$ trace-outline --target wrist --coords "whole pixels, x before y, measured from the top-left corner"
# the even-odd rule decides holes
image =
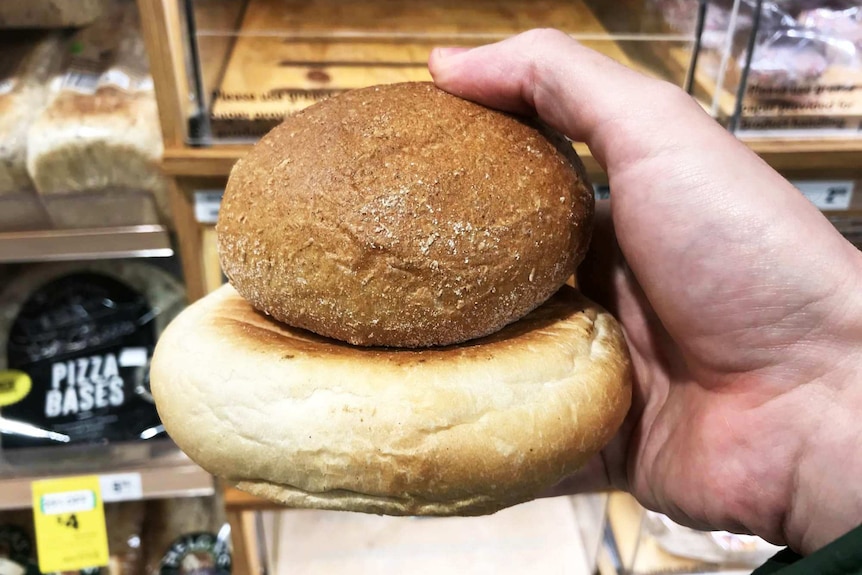
[[[857,353],[846,358],[840,366],[816,383],[819,400],[800,407],[800,416],[808,422],[807,431],[803,430],[802,446],[797,466],[793,473],[792,488],[782,527],[782,535],[789,547],[802,554],[808,554],[826,545],[859,525],[862,520],[862,489],[859,482],[862,472],[862,434],[859,423],[862,412],[862,378],[859,374],[862,357]]]

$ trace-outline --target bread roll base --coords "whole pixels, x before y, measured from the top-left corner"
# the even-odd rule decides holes
[[[224,286],[186,309],[161,336],[152,362],[151,386],[162,421],[176,444],[206,470],[251,493],[289,506],[395,515],[481,515],[532,499],[577,469],[614,437],[631,401],[630,360],[621,330],[614,318],[567,285],[531,314],[491,336],[462,345],[420,350],[357,347],[286,326],[258,312],[229,286]]]

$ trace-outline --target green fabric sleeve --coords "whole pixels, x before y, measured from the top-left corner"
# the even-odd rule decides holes
[[[781,551],[760,567],[754,571],[752,575],[862,575],[862,524],[856,528],[828,545],[816,551],[809,556],[803,557],[787,549]]]

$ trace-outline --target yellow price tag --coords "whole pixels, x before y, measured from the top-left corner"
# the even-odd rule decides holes
[[[90,567],[108,566],[109,554],[104,509],[98,476],[80,476],[34,481],[31,486],[39,568],[42,573],[75,571]]]

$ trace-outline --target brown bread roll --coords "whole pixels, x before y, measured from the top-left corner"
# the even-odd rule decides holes
[[[427,83],[406,83],[355,90],[312,106],[291,117],[267,135],[232,171],[220,212],[218,228],[221,263],[234,288],[256,308],[285,323],[357,345],[407,347],[449,345],[488,335],[529,313],[559,289],[581,261],[589,244],[594,197],[581,163],[568,142],[543,127],[450,95]]]

